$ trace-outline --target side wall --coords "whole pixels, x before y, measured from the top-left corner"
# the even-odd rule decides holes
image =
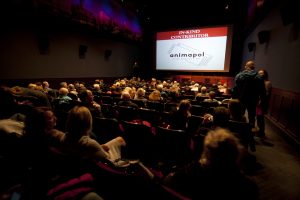
[[[46,78],[57,78],[90,77],[116,77],[128,75],[131,70],[131,66],[135,60],[139,59],[139,46],[106,39],[95,34],[82,33],[67,31],[55,31],[49,32],[41,37],[33,28],[25,28],[21,30],[11,31],[0,34],[0,79],[23,79]],[[79,57],[79,45],[85,45],[87,48],[83,58]],[[40,53],[39,45],[44,45],[47,51],[45,55]],[[111,55],[107,58],[105,55],[106,50],[111,51]]]
[[[300,89],[299,85],[300,81],[299,77],[300,73],[300,47],[299,28],[297,28],[295,24],[291,24],[284,26],[281,16],[279,4],[271,10],[271,11],[249,35],[246,39],[244,44],[243,63],[250,59],[254,59],[257,69],[262,68],[266,69],[269,73],[269,77],[273,87],[271,99],[271,104],[269,112],[269,119],[286,133],[294,141],[300,145],[300,128],[299,124],[300,104]],[[258,34],[261,31],[269,31],[270,35],[269,41],[261,44],[259,43]],[[248,48],[248,43],[256,43],[256,49],[250,52]]]

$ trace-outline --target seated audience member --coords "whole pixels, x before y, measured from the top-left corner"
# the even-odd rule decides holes
[[[94,85],[93,83],[93,88],[92,92],[94,96],[94,100],[99,103],[101,102],[102,94],[102,92],[100,84],[95,83]]]
[[[238,99],[230,99],[228,103],[228,106],[230,114],[230,119],[236,121],[242,122],[246,122],[246,118],[243,113],[242,105]]]
[[[88,90],[84,90],[79,93],[79,97],[81,102],[81,105],[87,107],[90,111],[91,112],[93,117],[102,117],[103,115],[102,113],[100,104],[94,101],[94,97],[92,91]]]
[[[219,127],[223,128],[227,128],[229,123],[230,116],[228,108],[223,107],[219,106],[220,107],[215,107],[212,114],[205,114],[203,118],[203,121],[201,126],[198,130],[196,134],[197,135],[205,135],[211,130],[213,130]]]
[[[35,107],[26,115],[24,132],[22,138],[21,152],[23,161],[22,164],[31,169],[29,175],[28,180],[25,181],[25,199],[45,199],[46,192],[47,188],[47,184],[49,172],[51,167],[48,165],[51,159],[51,155],[48,147],[57,147],[60,145],[60,141],[64,134],[54,128],[56,124],[56,118],[53,113],[52,110],[47,107]]]
[[[221,106],[217,106],[219,107],[215,107],[212,114],[206,114],[203,116],[203,120],[202,125],[207,128],[214,129],[218,127],[222,127],[225,128],[229,125],[228,124],[230,118],[230,114],[228,108],[223,107]]]
[[[10,92],[10,88],[5,86],[0,86],[0,158],[1,162],[0,167],[2,172],[0,180],[1,187],[3,183],[8,184],[12,183],[15,179],[19,179],[22,174],[22,171],[18,169],[20,164],[17,158],[20,153],[19,149],[20,143],[23,133],[25,117],[24,112],[20,113],[22,109],[20,109],[28,106],[24,106],[18,105],[14,97]],[[5,166],[10,166],[7,170]]]
[[[69,84],[68,87],[69,92],[75,94],[77,97],[78,93],[74,85],[75,84]]]
[[[72,98],[68,96],[69,90],[67,88],[63,87],[59,89],[59,95],[57,99],[58,99],[58,103],[59,105],[63,104],[67,104],[71,103],[72,99]]]
[[[138,89],[135,94],[134,99],[135,100],[140,100],[144,102],[148,101],[147,100],[145,97],[145,90],[142,88],[138,88]]]
[[[37,99],[34,103],[35,105],[33,106],[42,106],[51,107],[51,105],[47,96],[44,92],[32,89],[25,88],[23,87],[15,86],[11,88],[10,91],[13,96],[17,98],[25,98],[30,97],[28,98],[33,98]]]
[[[158,91],[159,91],[161,95],[160,95],[162,100],[167,98],[168,95],[165,90],[163,84],[158,84],[156,87]]]
[[[84,158],[90,158],[100,160],[109,160],[113,162],[121,158],[121,147],[125,146],[125,142],[122,137],[118,137],[110,141],[105,144],[100,144],[95,140],[90,137],[92,129],[92,124],[93,122],[91,113],[87,107],[81,106],[75,106],[69,113],[67,120],[66,127],[66,133],[62,139],[62,151],[69,154],[74,155],[82,156]]]
[[[46,107],[36,107],[27,115],[26,120],[24,134],[22,138],[23,142],[23,158],[30,170],[30,172],[25,181],[23,186],[25,191],[22,195],[22,199],[28,200],[33,199],[53,199],[47,195],[49,195],[49,184],[51,192],[51,183],[58,179],[56,169],[65,168],[59,165],[61,161],[54,149],[58,150],[61,146],[61,142],[65,135],[65,134],[55,129],[56,122],[56,118],[52,110]],[[79,190],[87,185],[75,185],[69,186],[65,181],[64,186],[68,187],[68,192],[70,193],[64,196],[72,197],[76,199],[83,196],[85,197],[81,199],[86,199],[90,198],[95,199],[101,199],[96,193],[92,194],[89,190]],[[75,174],[76,178],[71,179],[79,181],[82,176],[79,179]],[[64,176],[66,174],[60,174],[60,176]],[[61,192],[56,194],[60,196]],[[69,177],[69,174],[64,178]],[[70,192],[75,191],[79,193]],[[71,172],[73,169],[70,169]],[[75,170],[76,166],[74,166]]]
[[[54,89],[50,88],[50,83],[49,85],[48,81],[43,81],[42,83],[43,91],[47,96],[48,97],[50,102],[53,102],[54,99],[57,98],[58,94],[58,90],[56,89]]]
[[[122,92],[122,89],[120,85],[120,82],[116,81],[111,87],[111,95],[114,96],[120,96]]]
[[[43,90],[46,94],[47,93],[52,90],[50,87],[50,85],[48,81],[43,81],[42,84]]]
[[[172,102],[176,103],[180,101],[179,100],[180,92],[179,94],[180,88],[176,85],[172,85],[171,87],[170,85],[169,91],[168,98],[167,96],[166,102]]]
[[[4,136],[13,135],[19,138],[23,135],[24,128],[24,124],[25,116],[19,113],[15,115],[14,114],[11,118],[5,119],[0,119],[0,137]],[[15,116],[19,116],[17,117],[15,119]],[[1,142],[3,142],[2,140]]]
[[[11,92],[11,90],[10,88],[5,86],[1,86],[0,89],[0,119],[5,119],[9,118],[14,114],[18,112],[18,105],[15,99],[15,98]]]
[[[23,136],[24,123],[25,119],[25,115],[21,113],[19,113],[19,109],[17,104],[13,96],[10,92],[8,87],[0,87],[0,97],[1,95],[0,102],[0,137],[5,136],[13,135],[19,137]],[[1,145],[3,141],[3,140],[0,139]]]
[[[38,145],[44,145],[44,143],[48,145],[59,145],[60,141],[60,140],[64,134],[65,133],[58,131],[60,130],[55,129],[56,123],[56,117],[51,109],[47,107],[36,107],[31,109],[33,110],[26,116],[25,120],[24,137],[26,141],[34,142]]]
[[[149,101],[155,101],[159,102],[163,100],[163,97],[162,99],[161,94],[159,90],[154,90],[154,91],[150,93],[149,97]]]
[[[220,106],[221,102],[219,102],[216,98],[215,100],[215,96],[216,96],[214,91],[210,91],[208,95],[209,98],[204,100],[204,102],[218,103]]]
[[[62,83],[61,81],[59,85],[61,89],[63,86],[64,88],[68,88],[68,86],[67,82],[63,81]]]
[[[208,97],[207,88],[204,86],[202,86],[200,90],[200,93],[197,94],[196,97],[200,96],[201,97]]]
[[[220,107],[215,107],[213,113],[213,125],[215,128],[218,127],[227,128],[228,126],[228,124],[230,117],[229,109],[224,107],[218,106]]]
[[[220,81],[218,84],[218,89],[221,94],[228,94],[228,92],[227,83],[222,84]]]
[[[29,83],[27,88],[30,89],[35,90],[37,86],[37,85],[33,83]]]
[[[136,95],[136,91],[137,92],[135,87],[125,87],[123,91],[121,91],[121,86],[120,88],[120,93],[122,96],[122,92],[128,92],[130,96],[130,99],[134,99]]]
[[[229,199],[238,200],[242,199],[253,200],[258,200],[258,188],[255,182],[254,182],[243,174],[240,169],[239,164],[241,156],[241,150],[242,148],[237,138],[226,129],[217,129],[209,132],[204,139],[204,148],[200,159],[197,163],[192,163],[168,175],[164,183],[177,191],[193,199]]]
[[[189,100],[181,100],[178,110],[173,113],[172,112],[170,123],[171,123],[170,126],[171,129],[185,130],[187,128],[188,124],[189,117],[191,116],[190,110],[191,106],[191,104]]]
[[[42,83],[40,82],[35,82],[35,86],[36,84],[35,90],[36,90],[44,92]]]
[[[126,106],[138,109],[139,108],[137,104],[133,103],[130,99],[131,99],[131,97],[129,93],[130,92],[124,91],[123,90],[121,97],[121,101],[119,101],[118,106]]]

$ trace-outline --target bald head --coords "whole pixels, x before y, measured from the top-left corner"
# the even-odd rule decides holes
[[[248,69],[253,70],[255,68],[254,64],[255,63],[251,60],[247,62],[245,66],[245,69]]]

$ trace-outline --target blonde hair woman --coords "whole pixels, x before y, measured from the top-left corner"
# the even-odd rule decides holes
[[[154,90],[149,96],[149,100],[152,101],[161,101],[162,99],[161,94],[159,90]]]
[[[93,124],[92,116],[88,108],[83,106],[76,106],[70,110],[67,120],[66,127],[66,135],[62,138],[62,142],[63,150],[67,153],[79,155],[85,157],[93,158],[103,160],[101,159],[105,159],[109,160],[113,162],[121,158],[121,146],[125,146],[125,142],[122,137],[118,137],[104,144],[100,144],[95,140],[90,137],[92,130],[92,122]]]

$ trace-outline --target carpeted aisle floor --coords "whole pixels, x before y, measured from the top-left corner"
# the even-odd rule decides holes
[[[257,183],[259,187],[261,200],[300,200],[300,154],[299,149],[297,149],[286,139],[281,131],[270,122],[271,121],[266,120],[266,139],[262,140],[256,137],[256,152],[250,153],[256,157],[258,167],[252,177]]]

